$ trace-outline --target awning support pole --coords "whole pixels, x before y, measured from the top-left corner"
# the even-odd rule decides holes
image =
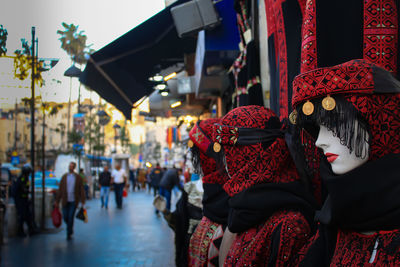
[[[90,57],[89,56],[89,60],[95,67],[103,76],[115,89],[127,103],[131,106],[133,106],[133,103],[129,98],[122,90],[111,78],[94,60]]]

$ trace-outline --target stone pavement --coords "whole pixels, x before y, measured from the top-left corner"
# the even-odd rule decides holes
[[[29,238],[10,238],[1,250],[1,259],[0,266],[28,266],[32,267],[55,266],[81,266],[85,267],[96,266],[146,266],[163,267],[174,266],[174,233],[168,226],[163,217],[156,216],[152,204],[153,196],[146,192],[141,191],[137,192],[129,192],[128,198],[124,198],[123,210],[117,210],[115,206],[114,192],[110,193],[109,210],[100,209],[100,199],[95,199],[87,201],[89,223],[85,223],[79,220],[75,220],[73,241],[66,241],[66,225],[63,223],[59,230],[33,236]],[[49,228],[54,226],[49,223]]]

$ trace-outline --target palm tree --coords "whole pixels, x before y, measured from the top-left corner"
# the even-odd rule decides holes
[[[84,31],[78,31],[79,25],[69,24],[63,22],[62,25],[64,28],[64,30],[58,30],[57,32],[60,36],[59,40],[61,41],[61,48],[66,51],[66,53],[70,56],[72,63],[72,67],[76,64],[82,65],[87,63],[87,56],[95,51],[89,47],[92,45],[87,45],[87,37],[84,33]],[[69,97],[68,106],[68,118],[67,129],[68,135],[70,132],[70,124],[69,122],[70,118],[71,100]],[[79,84],[78,109],[78,113],[80,110],[79,104],[80,90],[80,86]],[[72,79],[70,76],[70,94],[71,96]]]
[[[90,54],[94,51],[90,47],[91,45],[86,45],[87,37],[83,31],[78,31],[78,26],[72,24],[68,24],[63,21],[62,26],[64,27],[64,31],[60,30],[56,33],[62,36],[58,39],[61,41],[61,48],[64,49],[71,58],[72,62],[81,65],[86,64],[87,60],[86,58],[86,54]]]

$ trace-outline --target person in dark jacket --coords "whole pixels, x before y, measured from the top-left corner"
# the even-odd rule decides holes
[[[14,194],[15,205],[17,210],[18,224],[18,235],[24,237],[26,236],[24,229],[25,222],[28,226],[29,231],[29,235],[34,234],[34,225],[33,218],[31,210],[31,203],[29,199],[30,189],[30,183],[29,176],[32,170],[29,166],[24,166],[20,175],[15,182],[13,196]]]
[[[102,173],[100,173],[99,179],[100,189],[100,193],[101,205],[102,209],[104,206],[107,210],[108,208],[108,202],[110,189],[111,181],[111,173],[109,172],[109,168],[106,164]]]
[[[82,178],[74,171],[76,167],[76,162],[70,162],[69,167],[69,172],[63,175],[59,185],[59,189],[56,198],[56,205],[59,205],[60,201],[62,201],[63,213],[63,218],[67,226],[67,240],[71,240],[73,232],[73,225],[75,214],[76,209],[79,203],[82,203],[82,207],[85,203],[85,193]]]
[[[183,190],[183,188],[180,182],[179,177],[179,171],[178,169],[174,167],[175,168],[169,169],[163,174],[159,186],[159,194],[165,198],[167,203],[165,204],[167,205],[166,209],[170,211],[171,205],[171,192],[174,186],[178,186],[179,190]]]
[[[159,190],[159,186],[161,179],[163,175],[163,172],[159,164],[160,163],[157,163],[156,168],[153,169],[150,174],[150,184],[152,188],[153,186],[154,196],[156,196],[156,194]]]

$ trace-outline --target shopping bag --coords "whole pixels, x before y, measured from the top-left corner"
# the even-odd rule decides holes
[[[123,197],[127,197],[128,195],[128,193],[126,187],[123,191]]]
[[[60,211],[57,205],[55,205],[53,210],[52,213],[52,220],[53,224],[56,228],[60,227],[60,226],[62,223],[62,216]]]
[[[88,218],[86,209],[82,207],[81,207],[78,212],[76,216],[76,218],[81,220],[85,222],[86,223],[88,222]]]

